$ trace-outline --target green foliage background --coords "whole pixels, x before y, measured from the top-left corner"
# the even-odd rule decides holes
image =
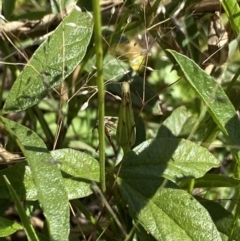
[[[48,35],[51,25],[42,33],[16,35],[12,32],[2,31],[1,46],[1,75],[0,86],[2,155],[0,173],[0,191],[1,214],[0,236],[2,240],[19,230],[24,229],[28,240],[100,240],[147,240],[240,240],[239,206],[240,122],[236,111],[239,107],[239,51],[238,38],[240,26],[239,7],[237,0],[222,1],[221,5],[216,5],[225,26],[224,30],[233,33],[228,41],[229,50],[226,54],[224,63],[214,65],[210,73],[206,73],[202,60],[209,48],[208,28],[214,12],[196,12],[202,1],[157,1],[126,1],[108,6],[104,3],[80,1],[66,16],[61,12],[58,26]],[[24,20],[40,20],[31,26],[34,30],[41,22],[41,18],[51,13],[56,14],[69,7],[74,1],[43,1],[3,1],[2,8],[5,24]],[[116,128],[121,96],[121,82],[130,81],[132,106],[135,115],[136,141],[130,152],[124,154],[116,141]],[[46,220],[43,229],[36,232],[28,217],[41,208]],[[73,214],[68,204],[86,216],[87,224],[78,223],[77,229],[70,221]],[[14,201],[21,223],[17,223],[4,214],[10,205],[10,201]],[[92,212],[84,204],[89,196],[99,201],[97,213]],[[101,12],[103,26],[95,20]],[[106,113],[104,119],[98,114],[102,107]],[[100,13],[92,4],[101,4],[102,9]],[[214,55],[224,48],[218,47]],[[100,87],[104,83],[104,92]],[[99,29],[101,35],[96,34]]]

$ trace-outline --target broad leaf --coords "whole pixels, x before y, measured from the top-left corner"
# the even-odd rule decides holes
[[[21,230],[24,228],[21,225],[13,221],[6,219],[2,217],[0,217],[0,237],[5,237],[14,233],[19,230]]]
[[[75,199],[85,197],[92,193],[91,184],[92,181],[99,182],[99,166],[97,160],[85,153],[78,151],[70,149],[59,149],[51,152],[52,156],[47,162],[57,167],[62,171],[63,179],[63,184],[68,196],[68,199]],[[37,200],[38,196],[31,169],[25,164],[27,163],[22,162],[10,167],[6,169],[0,170],[0,198],[9,198],[9,193],[3,180],[3,175],[7,176],[20,199],[27,200]]]
[[[152,178],[143,176],[138,178],[134,175],[130,175],[121,177],[121,171],[118,180],[123,197],[126,201],[129,207],[130,213],[144,228],[149,233],[157,240],[162,241],[168,241],[172,240],[177,241],[192,241],[196,240],[207,241],[220,241],[221,238],[210,216],[204,207],[189,194],[187,192],[180,189],[175,185],[169,181],[165,181],[161,178],[152,176]]]
[[[59,241],[68,239],[69,231],[69,210],[67,194],[65,190],[62,178],[61,172],[57,166],[49,162],[53,158],[43,142],[36,133],[29,129],[15,122],[9,120],[5,118],[1,117],[0,121],[3,126],[8,132],[16,141],[21,149],[29,164],[32,174],[34,182],[36,186],[38,195],[38,199],[42,206],[46,217],[49,224],[50,234],[52,238]],[[65,227],[64,229],[61,227]]]
[[[213,119],[220,129],[228,139],[233,146],[238,146],[240,142],[240,135],[236,135],[239,131],[240,127],[240,123],[234,107],[228,98],[221,86],[221,85],[216,82],[214,78],[205,73],[199,66],[190,59],[185,56],[178,53],[172,50],[167,51],[172,55],[179,65],[184,74],[186,79],[198,95],[208,108],[208,110],[211,115]],[[240,162],[240,153],[236,150],[232,150],[239,155],[237,156]]]
[[[219,166],[219,161],[206,149],[194,143],[184,139],[168,138],[157,138],[159,139],[149,140],[144,142],[124,157],[121,169],[121,176],[124,177],[133,176],[136,178],[143,178],[164,177],[174,182],[186,179],[194,178],[198,178],[204,175],[211,168]]]
[[[94,181],[98,182],[99,180],[99,164],[97,160],[91,156],[83,152],[78,151],[76,150],[65,148],[66,149],[61,149],[53,151],[51,153],[53,157],[52,161],[59,165],[61,170],[66,173],[74,177],[79,178],[85,179],[89,181]]]
[[[228,211],[219,204],[219,203],[201,198],[200,197],[196,197],[197,200],[207,209],[219,232],[223,233],[228,236],[229,236],[232,230],[234,220],[234,216]],[[236,240],[240,240],[240,222],[238,219],[237,223],[234,238]]]
[[[4,176],[5,181],[11,195],[12,199],[14,202],[20,218],[25,231],[27,236],[28,240],[35,241],[39,241],[39,240],[33,227],[22,205],[19,198],[16,193],[11,184],[7,178],[8,177]]]
[[[64,186],[68,194],[68,199],[73,199],[85,197],[92,193],[91,184],[92,186],[92,181],[99,182],[99,165],[98,161],[91,156],[85,153],[71,149],[61,149],[50,152],[56,161],[61,163],[59,165],[63,175],[64,179]]]
[[[74,9],[62,22],[56,29],[52,35],[39,47],[18,77],[13,86],[6,100],[3,111],[5,113],[24,110],[37,103],[45,97],[47,96],[49,90],[59,85],[76,67],[81,61],[85,55],[92,33],[93,23],[92,18],[89,13],[84,13]]]
[[[180,107],[176,109],[172,112],[172,113],[162,124],[158,131],[157,138],[163,138],[181,136],[189,135],[193,126],[195,123],[195,118],[188,112],[187,111],[185,107]]]

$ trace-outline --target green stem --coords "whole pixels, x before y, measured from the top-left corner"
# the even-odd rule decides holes
[[[100,183],[102,191],[102,192],[106,192],[105,171],[105,138],[104,117],[105,116],[104,109],[104,96],[105,92],[104,89],[103,68],[103,57],[102,36],[102,32],[101,13],[100,4],[99,0],[92,0],[93,7],[94,27],[95,48],[96,52],[96,58],[97,76],[98,98],[98,108],[99,106],[98,115],[98,121],[99,143],[99,151],[100,173]]]
[[[129,241],[133,239],[134,234],[136,230],[136,226],[134,225],[126,237],[125,237],[124,241]]]
[[[18,213],[22,222],[24,229],[28,238],[28,240],[37,241],[39,241],[38,237],[31,223],[30,222],[28,217],[24,209],[16,192],[13,188],[11,184],[5,175],[3,177],[8,189],[13,200],[15,204],[18,211]]]

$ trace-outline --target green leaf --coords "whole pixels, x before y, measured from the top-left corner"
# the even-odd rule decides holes
[[[13,200],[15,204],[18,211],[18,213],[23,224],[24,229],[28,238],[28,240],[34,241],[38,241],[39,240],[31,223],[30,222],[30,221],[16,193],[11,184],[7,178],[8,177],[4,176],[5,181],[10,193]]]
[[[37,103],[45,97],[47,96],[49,90],[59,85],[75,68],[81,61],[85,55],[92,33],[93,24],[92,17],[87,13],[79,12],[78,10],[74,9],[62,22],[56,29],[52,35],[39,47],[18,77],[13,86],[6,100],[3,111],[5,113],[24,110]]]
[[[228,236],[230,236],[231,231],[234,220],[234,216],[228,211],[219,204],[219,203],[205,199],[198,197],[195,198],[208,210],[208,211],[217,228],[219,231],[220,232]],[[238,219],[237,224],[235,230],[235,235],[233,236],[234,240],[240,240],[240,222]]]
[[[21,230],[24,228],[21,225],[13,221],[6,219],[2,217],[0,217],[0,237],[4,237],[12,234],[19,230]]]
[[[68,196],[68,200],[75,199],[85,197],[92,193],[91,185],[92,181],[99,182],[99,165],[96,159],[89,155],[85,153],[76,150],[70,149],[60,149],[51,152],[53,158],[48,160],[49,163],[55,164],[61,169],[63,177],[63,184]],[[30,168],[25,164],[27,163],[22,162],[8,168],[0,170],[0,199],[5,198],[9,198],[9,194],[2,176],[6,175],[10,181],[12,185],[16,191],[18,196],[23,200],[37,200],[38,198],[36,186],[35,186],[32,173]]]
[[[6,186],[3,176],[3,175],[7,176],[13,187],[16,191],[17,195],[21,198],[19,199],[25,199],[25,195],[26,191],[24,186],[23,184],[25,169],[25,165],[27,165],[23,162],[21,163],[19,163],[7,168],[2,170],[0,170],[0,190],[1,190],[0,194],[0,198],[3,199],[9,199],[10,197],[8,189]],[[35,190],[35,192],[35,197],[37,194]]]
[[[188,53],[191,58],[192,59],[196,62],[199,62],[200,54],[199,48],[200,50],[199,41],[199,31],[196,23],[195,18],[193,15],[189,15],[189,17],[183,19],[182,23],[181,24],[181,28],[176,28],[176,41],[179,45],[180,48],[183,53]],[[183,30],[184,28],[184,32]]]
[[[16,2],[16,0],[10,0],[6,1],[3,1],[3,4],[1,0],[1,2],[3,9],[4,13],[4,17],[8,20],[10,20],[12,14],[14,10]]]
[[[187,111],[185,107],[181,106],[181,107],[176,108],[169,117],[165,120],[164,121],[158,131],[157,138],[177,137],[182,136],[186,136],[190,134],[192,128],[196,121],[194,117],[188,112]]]
[[[235,134],[238,133],[240,128],[240,123],[234,107],[231,103],[221,86],[216,82],[214,78],[205,73],[199,66],[190,59],[185,56],[178,53],[172,50],[167,51],[172,55],[179,65],[184,74],[186,79],[198,95],[208,108],[208,110],[211,115],[213,119],[220,129],[228,139],[233,146],[238,146],[240,142],[240,135]],[[240,154],[238,154],[239,158],[240,160]],[[237,151],[232,150],[236,153]]]
[[[235,36],[238,36],[240,32],[239,30],[240,28],[240,17],[239,19],[240,8],[237,0],[223,0],[221,2],[225,11],[225,12],[227,15],[231,24],[231,26],[235,34]]]
[[[106,54],[104,58],[103,66],[104,64],[103,73],[104,79],[109,80],[111,80],[117,82],[123,78],[123,76],[130,72],[128,71],[129,67],[129,64],[117,58],[110,54]],[[94,55],[87,63],[85,67],[85,69],[87,72],[91,72],[92,70],[92,65],[93,67],[96,63],[96,55]]]
[[[68,200],[66,192],[64,186],[61,173],[57,166],[49,162],[53,157],[47,149],[43,141],[39,137],[38,135],[31,130],[15,122],[9,120],[5,118],[1,117],[0,120],[4,128],[13,138],[17,142],[28,162],[33,176],[34,182],[36,186],[38,195],[38,199],[44,211],[44,214],[48,222],[49,226],[50,234],[52,238],[59,241],[68,239],[69,231],[69,211]]]
[[[136,177],[135,175],[131,175],[121,177],[121,171],[118,180],[123,197],[127,202],[130,213],[145,229],[149,233],[157,240],[162,241],[168,241],[172,240],[177,241],[190,241],[199,240],[203,241],[222,240],[210,216],[204,207],[185,191],[178,189],[178,187],[169,181],[164,182],[162,178],[156,177],[149,178],[143,175],[142,177]]]
[[[130,175],[136,178],[143,178],[164,177],[174,182],[186,179],[202,177],[210,168],[219,167],[219,161],[206,149],[194,143],[184,139],[168,138],[157,138],[159,139],[149,140],[144,142],[126,155],[124,156],[121,171],[121,177],[127,177]]]
[[[147,233],[145,229],[139,224],[138,224],[136,228],[136,233],[138,237],[139,240],[142,241],[156,241],[156,240],[151,234]]]
[[[70,3],[74,3],[74,0],[50,0],[52,12],[54,13],[58,13],[67,8],[67,7]]]
[[[61,149],[50,152],[54,158],[54,159],[60,162],[60,167],[63,174],[64,179],[64,186],[68,194],[68,199],[75,199],[85,197],[92,193],[91,184],[92,186],[92,181],[99,182],[99,178],[100,174],[99,165],[98,161],[89,155],[85,153],[71,149]]]
[[[82,152],[68,148],[64,148],[66,149],[61,149],[52,151],[51,153],[55,161],[59,162],[61,170],[66,173],[74,177],[79,178],[85,179],[89,181],[92,181],[99,182],[99,164],[97,160],[91,156],[83,152]]]

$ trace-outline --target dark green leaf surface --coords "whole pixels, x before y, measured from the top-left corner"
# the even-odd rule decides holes
[[[13,221],[6,219],[2,217],[0,217],[0,237],[4,237],[12,234],[19,230],[23,229],[23,227],[19,224]]]
[[[162,178],[157,178],[153,176],[152,178],[138,177],[130,175],[122,177],[118,177],[118,181],[123,197],[127,202],[131,215],[140,222],[147,232],[151,234],[156,240],[163,241],[161,240],[168,241],[172,240],[177,241],[193,241],[197,240],[206,241],[220,241],[221,238],[210,216],[204,207],[190,195],[185,191],[178,189],[178,187],[169,181],[164,183]]]
[[[9,1],[4,1],[2,2],[2,6],[4,13],[4,17],[8,20],[10,20],[12,14],[14,10],[16,2],[16,0],[7,0]]]
[[[178,53],[172,50],[167,50],[175,59],[181,68],[187,80],[194,89],[198,95],[208,108],[208,110],[214,120],[220,129],[225,135],[233,146],[240,146],[240,123],[234,107],[231,103],[221,86],[212,77],[207,74],[197,65],[190,59],[185,56]]]
[[[6,100],[3,110],[5,113],[24,110],[37,103],[45,97],[47,96],[49,90],[59,85],[76,67],[81,61],[85,55],[92,33],[93,23],[91,16],[87,13],[79,12],[78,10],[74,9],[62,22],[56,29],[52,35],[39,47],[18,77],[13,86]]]
[[[207,209],[219,232],[223,233],[228,236],[229,236],[231,232],[234,219],[234,216],[219,204],[219,203],[201,198],[200,197],[196,197],[197,200]],[[240,222],[238,219],[237,225],[235,231],[234,239],[236,240],[240,240]]]
[[[206,149],[194,143],[184,139],[168,138],[157,138],[159,139],[149,140],[144,142],[124,157],[121,169],[121,176],[124,177],[132,176],[136,178],[145,177],[143,178],[164,177],[174,182],[191,178],[197,178],[202,176],[211,168],[219,166],[219,161]]]
[[[38,195],[38,199],[42,206],[46,217],[49,224],[50,234],[52,238],[59,241],[68,239],[69,231],[69,210],[67,194],[65,190],[61,173],[57,166],[47,161],[53,158],[43,142],[38,135],[29,129],[15,122],[9,120],[5,118],[1,117],[1,123],[11,136],[15,139],[22,151],[24,155],[27,159],[33,176],[34,182],[36,186]],[[61,227],[65,227],[64,229]]]
[[[20,199],[25,199],[25,194],[26,192],[25,187],[23,184],[25,169],[26,163],[22,162],[23,163],[19,163],[7,168],[2,170],[0,170],[0,190],[1,190],[0,194],[0,198],[3,199],[10,199],[9,191],[8,190],[5,183],[3,176],[4,174],[8,178]],[[34,192],[35,200],[37,195],[37,194],[36,187]]]

